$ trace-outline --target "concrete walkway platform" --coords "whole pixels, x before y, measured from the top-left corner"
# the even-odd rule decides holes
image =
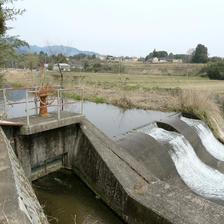
[[[23,117],[10,119],[8,120],[12,122],[22,123],[23,125],[20,129],[20,134],[23,135],[29,135],[39,133],[45,131],[54,129],[58,128],[77,123],[81,123],[80,122],[84,116],[85,115],[63,111],[60,114],[60,119],[58,119],[57,113],[49,113],[49,117],[43,117],[35,115],[34,116],[30,116],[30,124],[28,127],[27,122],[27,117]]]

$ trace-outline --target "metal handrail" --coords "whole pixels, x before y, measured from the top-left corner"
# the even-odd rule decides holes
[[[42,108],[41,107],[37,105],[40,101],[37,96],[39,87],[36,87],[34,88],[23,89],[26,90],[25,95],[25,101],[19,102],[9,102],[6,95],[6,91],[8,91],[19,90],[17,89],[10,88],[0,89],[3,93],[4,114],[7,118],[7,110],[8,106],[16,105],[25,103],[26,121],[28,128],[30,125],[30,114],[29,114],[31,110],[36,110],[36,114],[38,114],[38,109]],[[64,102],[63,100],[62,93],[68,91],[77,91],[77,89],[82,90],[81,92],[80,109],[80,114],[83,114],[83,109],[84,93],[84,89],[80,87],[76,88],[65,89],[59,88],[56,89],[57,94],[56,95],[57,99],[57,103],[52,105],[48,105],[48,107],[57,107],[57,117],[59,121],[61,118],[61,107],[62,109],[64,105],[74,104],[73,103],[78,102],[76,101]],[[34,102],[35,106],[34,108],[29,108],[29,104]],[[34,99],[30,101],[29,94],[33,94]]]

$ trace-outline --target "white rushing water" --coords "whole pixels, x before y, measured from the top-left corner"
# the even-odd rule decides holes
[[[212,199],[224,200],[224,174],[208,166],[201,161],[197,156],[194,150],[190,144],[185,138],[185,137],[175,132],[171,132],[154,126],[155,127],[145,127],[138,130],[140,132],[142,132],[151,136],[155,139],[160,142],[164,142],[171,146],[168,151],[174,163],[178,173],[187,186],[193,191],[198,194],[204,197]]]
[[[224,145],[217,140],[210,129],[209,128],[205,123],[199,120],[191,119],[183,117],[181,117],[181,120],[194,129],[197,133],[200,138],[201,141],[206,150],[214,157],[218,160],[223,161],[224,161]]]

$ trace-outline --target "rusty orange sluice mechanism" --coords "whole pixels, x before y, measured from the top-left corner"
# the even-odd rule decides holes
[[[39,98],[40,104],[39,111],[39,115],[42,117],[48,117],[48,108],[49,102],[48,104],[48,99],[47,99],[49,95],[52,95],[54,91],[54,88],[50,86],[46,85],[47,86],[42,86],[37,93],[37,95]]]

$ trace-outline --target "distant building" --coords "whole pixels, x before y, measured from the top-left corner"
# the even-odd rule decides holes
[[[146,62],[150,63],[155,64],[159,63],[159,59],[156,57],[152,58],[151,58]]]
[[[181,59],[170,59],[166,57],[162,58],[153,57],[155,58],[151,58],[147,60],[147,63],[157,64],[170,63],[183,63],[183,60]]]
[[[59,69],[58,65],[59,65],[61,70],[64,71],[68,72],[71,71],[71,66],[68,64],[64,63],[60,63],[58,64],[54,64],[53,67],[53,71],[59,71]]]
[[[183,60],[181,59],[173,59],[172,62],[175,63],[183,63]]]
[[[105,61],[107,58],[107,56],[103,55],[97,55],[96,58],[101,59],[99,60]]]
[[[165,59],[159,59],[159,62],[157,63],[166,63],[169,62]]]
[[[138,60],[138,58],[136,57],[126,57],[125,56],[124,61],[129,62],[137,62]]]
[[[169,63],[169,59],[168,61],[167,58],[159,58],[156,57],[148,59],[147,63],[148,61],[148,63],[157,64]]]
[[[139,58],[137,57],[132,57],[132,61],[135,62],[139,61]]]
[[[77,70],[78,69],[79,70],[83,70],[84,68],[84,66],[80,63],[72,63],[71,66],[71,70]]]
[[[106,58],[107,61],[114,61],[115,59],[115,57],[110,55],[107,55]]]

